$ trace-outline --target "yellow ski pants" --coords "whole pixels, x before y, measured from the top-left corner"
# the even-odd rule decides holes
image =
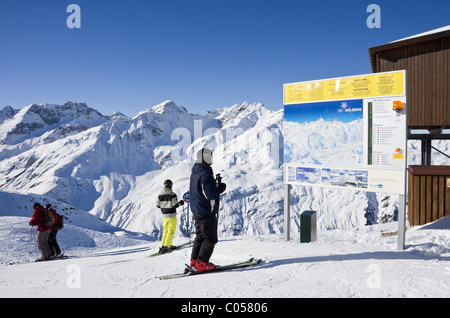
[[[170,247],[172,244],[172,242],[176,228],[177,224],[177,216],[170,218],[163,218],[163,231],[162,242],[162,246]]]

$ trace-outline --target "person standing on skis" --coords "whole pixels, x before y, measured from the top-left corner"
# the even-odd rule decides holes
[[[58,229],[56,224],[58,223],[58,215],[55,210],[51,204],[47,204],[45,208],[46,210],[51,212],[55,220],[53,226],[50,227],[50,232],[48,240],[48,244],[50,249],[51,255],[51,257],[58,258],[62,258],[64,254],[62,254],[58,243],[56,237],[59,229]]]
[[[41,251],[42,257],[36,261],[43,261],[51,259],[51,252],[48,244],[48,240],[50,233],[50,226],[45,224],[44,207],[38,203],[34,203],[33,208],[34,209],[32,217],[28,224],[31,226],[37,226],[38,235],[37,236],[37,244],[40,251]]]
[[[163,228],[162,245],[158,252],[158,253],[163,254],[175,248],[175,246],[172,246],[172,242],[177,225],[176,208],[184,204],[183,200],[178,201],[177,196],[172,190],[173,182],[169,179],[164,182],[164,186],[159,195],[156,204],[157,207],[160,208],[163,216]]]
[[[191,209],[195,223],[196,236],[193,245],[190,265],[200,271],[212,270],[216,268],[214,264],[209,262],[213,252],[215,245],[218,241],[217,231],[218,225],[218,215],[220,196],[226,189],[226,184],[215,180],[211,166],[213,162],[212,150],[204,148],[197,152],[197,158],[195,163],[192,168],[190,179],[190,201]]]

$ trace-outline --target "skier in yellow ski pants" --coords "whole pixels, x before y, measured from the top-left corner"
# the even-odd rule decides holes
[[[183,200],[178,201],[176,194],[172,190],[173,184],[171,180],[166,180],[164,183],[164,187],[161,191],[158,197],[156,204],[157,207],[160,208],[163,215],[163,227],[162,246],[158,253],[163,254],[175,248],[172,244],[172,242],[175,232],[177,224],[176,209],[180,206],[184,204]]]
[[[169,248],[172,246],[172,242],[175,232],[177,224],[177,217],[175,216],[176,217],[171,217],[169,218],[163,217],[163,225],[164,231],[163,229],[162,243],[162,247],[165,247]]]

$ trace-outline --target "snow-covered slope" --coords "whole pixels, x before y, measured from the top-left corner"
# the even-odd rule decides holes
[[[37,228],[31,228],[28,224],[33,212],[32,206],[36,201],[44,205],[50,203],[58,208],[58,213],[64,215],[64,228],[58,232],[58,241],[63,250],[75,255],[85,255],[97,251],[137,244],[156,240],[141,233],[135,233],[115,227],[86,212],[44,196],[36,195],[26,195],[4,192],[0,192],[0,201],[3,208],[0,217],[0,264],[4,265],[13,262],[20,262],[39,258],[40,254],[34,241],[36,237],[31,234]]]
[[[264,263],[258,267],[190,277],[167,281],[157,280],[156,276],[181,272],[189,260],[191,249],[188,247],[170,254],[153,258],[145,257],[159,248],[160,242],[144,243],[135,239],[135,245],[129,245],[131,240],[112,235],[100,235],[70,226],[60,232],[60,244],[67,255],[78,256],[64,260],[4,266],[0,269],[0,297],[28,297],[32,298],[49,297],[142,297],[167,298],[172,302],[169,310],[177,313],[181,312],[181,304],[172,298],[187,298],[181,302],[203,303],[200,298],[207,298],[209,302],[215,302],[214,298],[305,298],[376,297],[394,298],[405,297],[430,298],[437,297],[448,298],[450,294],[450,218],[448,217],[429,225],[407,230],[407,249],[401,252],[396,249],[397,236],[391,233],[397,229],[396,223],[343,230],[319,231],[317,242],[303,244],[295,240],[284,242],[281,235],[220,237],[211,260],[217,264],[226,264],[255,257],[264,259]],[[0,224],[0,248],[4,249],[3,242],[7,241],[10,248],[6,255],[14,254],[18,245],[26,245],[29,235],[28,218],[18,217],[2,217]],[[74,244],[85,248],[68,249],[69,234]],[[186,242],[186,238],[175,238],[174,244]],[[113,248],[113,244],[124,244],[119,248]],[[269,299],[269,311],[274,309]],[[88,254],[77,254],[88,249]],[[88,240],[89,234],[94,239]]]

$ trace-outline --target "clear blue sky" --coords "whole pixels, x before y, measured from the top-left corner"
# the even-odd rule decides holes
[[[395,40],[441,27],[450,24],[450,0],[370,0],[313,1],[293,0],[67,0],[0,0],[0,109],[7,104],[19,109],[32,103],[62,103],[69,101],[85,102],[105,114],[118,110],[132,117],[140,111],[170,99],[194,113],[203,113],[211,109],[245,102],[261,102],[270,109],[282,109],[282,85],[286,83],[371,73],[368,49]],[[81,7],[81,29],[70,29],[66,26],[67,6],[73,2]],[[366,24],[367,6],[376,2],[381,8],[381,29],[369,29]]]

